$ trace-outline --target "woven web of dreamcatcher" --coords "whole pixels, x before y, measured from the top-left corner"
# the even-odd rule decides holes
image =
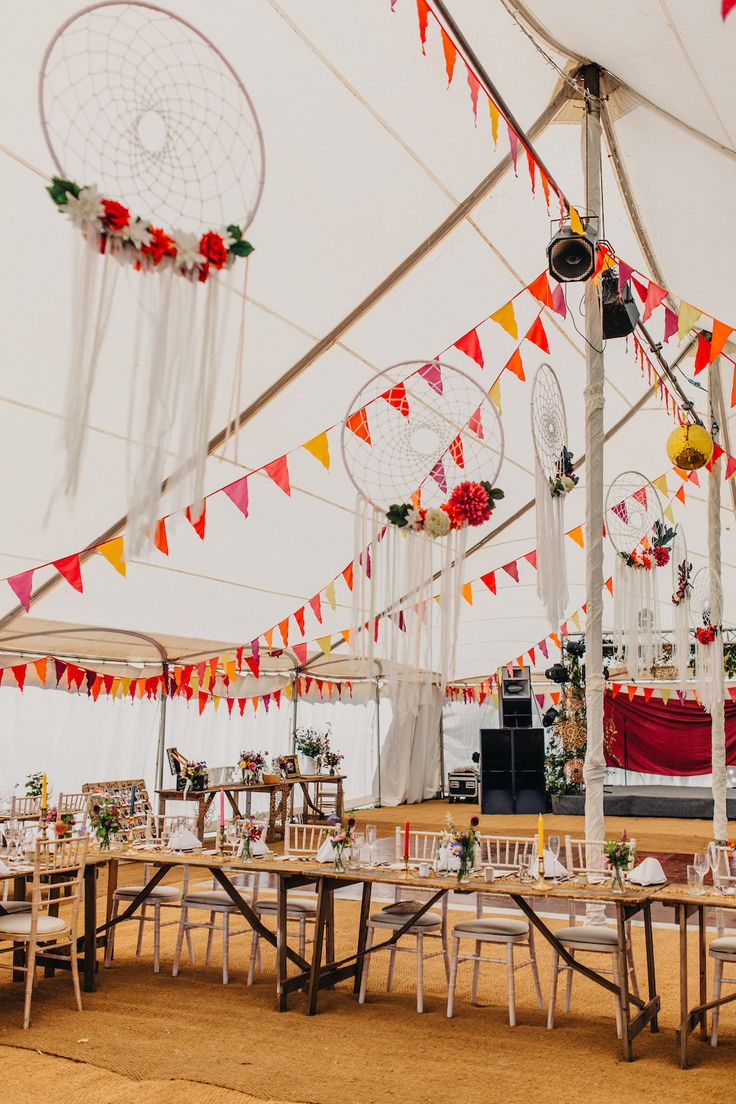
[[[683,526],[678,524],[675,529],[675,535],[673,539],[671,559],[672,581],[673,594],[677,589],[679,580],[679,570],[682,564],[689,562],[685,532]]]
[[[658,493],[649,480],[640,473],[633,471],[627,471],[617,476],[610,486],[606,500],[605,522],[607,535],[617,552],[629,554],[637,550],[646,537],[652,538],[656,521],[663,521],[662,508]]]
[[[698,570],[693,579],[693,587],[691,599],[691,610],[693,622],[695,628],[711,625],[715,628],[720,628],[723,616],[723,603],[722,586],[717,574],[710,567],[703,567]]]
[[[39,95],[42,126],[58,174],[81,185],[96,185],[103,193],[130,206],[132,214],[162,222],[165,228],[198,231],[234,223],[244,230],[253,220],[263,190],[265,159],[260,126],[251,100],[236,72],[210,41],[188,23],[167,11],[145,3],[119,3],[115,0],[79,11],[59,28],[46,51],[40,72]]]
[[[415,361],[398,364],[378,374],[362,387],[351,404],[342,431],[342,452],[347,471],[356,489],[380,511],[386,511],[390,505],[407,501],[420,488],[423,506],[434,506],[446,501],[455,486],[466,480],[496,482],[504,451],[503,431],[498,413],[484,390],[462,371],[436,361],[428,362],[431,368],[442,380],[433,387],[417,371],[428,363]],[[357,435],[346,425],[349,418],[365,411],[371,445]],[[400,383],[404,384],[408,411],[407,417],[385,398]],[[430,474],[437,464],[442,465],[447,485],[445,492]],[[461,451],[453,443],[458,437],[461,444],[463,467],[457,462]]]
[[[559,475],[563,447],[567,447],[567,428],[564,401],[557,376],[549,364],[543,363],[538,368],[534,379],[531,404],[532,432],[536,457],[541,469],[548,478],[554,479]]]

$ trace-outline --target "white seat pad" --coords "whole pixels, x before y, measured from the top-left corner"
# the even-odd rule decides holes
[[[225,890],[219,889],[196,889],[187,893],[182,902],[183,907],[191,907],[212,905],[213,906],[226,906],[237,910],[237,907]]]
[[[375,926],[395,928],[402,928],[411,917],[411,914],[398,914],[381,911],[370,916],[370,923]],[[414,922],[409,931],[416,928],[435,928],[441,926],[442,918],[437,913],[427,912]]]
[[[736,955],[736,936],[725,936],[714,939],[709,946],[710,951],[722,954]]]
[[[26,912],[31,910],[31,903],[26,901],[7,900],[0,902],[1,906],[8,914],[13,913]]]
[[[32,917],[29,913],[20,913],[10,916],[0,917],[0,938],[5,936],[30,937]],[[43,915],[38,917],[37,924],[38,935],[47,936],[64,932],[69,930],[66,922],[60,918]]]
[[[466,935],[481,938],[485,935],[507,937],[520,937],[528,934],[528,923],[518,919],[499,917],[489,917],[462,921],[454,925],[453,932],[456,936]]]
[[[617,930],[609,927],[593,925],[582,925],[561,928],[552,933],[563,943],[594,944],[616,947],[618,941]]]
[[[301,899],[289,896],[287,904],[287,914],[316,914],[316,900]],[[263,898],[256,901],[253,907],[258,912],[271,912],[275,913],[277,910],[277,903],[275,898]]]
[[[178,899],[181,895],[181,891],[178,887],[158,884],[150,893],[147,899],[155,898],[162,899]],[[115,896],[119,898],[128,898],[133,899],[143,890],[144,885],[128,885],[115,889]]]

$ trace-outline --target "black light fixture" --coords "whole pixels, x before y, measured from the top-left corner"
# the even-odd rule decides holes
[[[586,281],[595,271],[597,235],[590,225],[584,224],[584,232],[581,234],[574,231],[569,223],[565,223],[553,236],[547,249],[549,272],[558,282],[562,283]]]
[[[639,310],[634,300],[630,282],[619,288],[618,270],[608,269],[602,273],[601,285],[603,338],[608,339],[625,337],[635,330],[639,318]]]
[[[574,640],[567,640],[565,644],[565,650],[571,655],[579,658],[583,656],[585,652],[585,642],[584,638]]]
[[[545,729],[553,726],[558,716],[558,710],[550,706],[542,716],[542,724]]]
[[[555,663],[545,671],[545,677],[550,681],[557,684],[563,684],[570,680],[566,667],[561,663]]]

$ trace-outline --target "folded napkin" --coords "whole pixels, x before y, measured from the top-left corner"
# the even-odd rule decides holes
[[[187,829],[180,829],[172,833],[168,845],[170,850],[188,851],[201,847],[201,842],[196,835]]]
[[[0,873],[5,874],[10,873],[10,868],[4,861],[0,860]]]
[[[551,852],[545,848],[544,855],[544,878],[566,878],[568,875],[568,871],[559,861],[555,859]],[[538,859],[535,859],[530,866],[530,876],[534,879],[538,878],[539,874],[539,864]]]
[[[436,857],[433,864],[434,871],[438,873],[443,872],[457,872],[460,867],[460,861],[459,857],[451,852],[450,848],[444,846],[440,846]]]
[[[263,837],[265,834],[265,830],[259,839],[252,841],[251,846],[251,854],[255,856],[268,854],[269,850]]]
[[[667,881],[667,877],[659,861],[651,856],[645,859],[629,873],[628,880],[633,883],[643,886],[661,884]]]
[[[334,862],[335,850],[332,845],[331,839],[329,837],[322,843],[315,856],[315,861],[322,863]]]

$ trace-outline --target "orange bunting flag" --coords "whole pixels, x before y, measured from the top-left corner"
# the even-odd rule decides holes
[[[558,633],[549,633],[549,637],[558,649],[560,647],[560,639]]]
[[[190,523],[201,540],[203,540],[205,536],[206,510],[206,499],[201,502],[201,511],[197,516],[195,513],[196,507],[187,506],[185,513],[187,519]]]
[[[632,701],[637,691],[637,687],[628,684],[627,689],[629,700]]]
[[[518,340],[518,328],[514,312],[513,301],[510,301],[490,316],[490,320],[494,321],[502,327],[514,340]]]
[[[33,662],[33,664],[40,682],[45,685],[47,669],[47,656]]]
[[[549,353],[550,351],[547,335],[540,315],[538,316],[530,328],[526,335],[526,339],[536,345],[544,352]]]
[[[155,527],[153,541],[154,545],[163,555],[169,555],[169,550],[165,518],[157,520]]]
[[[526,380],[520,350],[517,348],[505,366],[505,370],[510,372],[516,376],[519,380],[523,382]]]
[[[124,538],[121,536],[112,539],[102,544],[97,546],[96,551],[106,559],[116,571],[124,577],[126,576],[126,563],[124,557]]]
[[[555,307],[549,283],[547,272],[543,271],[534,281],[527,285],[527,290],[540,302],[553,310]]]
[[[353,589],[354,563],[352,562],[342,571],[342,575],[349,589],[352,591]]]
[[[351,635],[351,631],[349,629],[341,630],[341,634],[346,643],[350,644]]]
[[[288,629],[289,619],[288,617],[281,622],[280,622],[278,627],[283,641],[284,647],[288,647]]]
[[[267,649],[270,653],[273,649],[273,634],[274,630],[271,628],[263,633],[263,636],[266,643]]]
[[[584,543],[583,528],[581,524],[570,531],[566,535],[582,548],[584,548]]]
[[[282,490],[286,495],[291,496],[291,491],[288,464],[286,456],[283,456],[265,465],[263,469],[266,473]]]
[[[466,582],[462,587],[462,591],[461,591],[463,599],[470,605],[473,606],[472,582]]]
[[[684,483],[678,489],[674,497],[684,504],[685,500]]]
[[[527,162],[531,185],[532,194],[536,195],[536,188],[535,171],[536,163],[530,150],[527,148]]]
[[[76,553],[53,562],[53,566],[57,569],[60,574],[71,586],[79,592],[83,592],[83,587],[81,575],[81,565],[79,553]]]
[[[477,332],[477,330],[473,329],[454,343],[454,347],[465,353],[469,357],[476,362],[481,369],[484,367],[484,361],[483,354]]]
[[[391,406],[397,410],[405,417],[409,417],[409,406],[404,382],[397,384],[384,393],[380,396]]]
[[[730,335],[734,329],[717,319],[714,319],[710,352],[710,364],[721,354]]]
[[[530,648],[527,654],[529,655],[532,666],[536,666],[536,654],[534,648]]]
[[[296,610],[295,610],[293,615],[299,629],[300,634],[303,636],[305,632],[305,607],[303,606]]]
[[[326,432],[322,432],[308,441],[304,443],[302,447],[312,454],[328,471],[330,467],[330,457],[328,436]]]
[[[360,439],[370,446],[372,445],[367,416],[365,408],[362,408],[350,415],[346,421],[346,426]]]
[[[455,45],[442,27],[441,32],[441,37],[448,83],[448,88],[452,81],[457,53]]]

